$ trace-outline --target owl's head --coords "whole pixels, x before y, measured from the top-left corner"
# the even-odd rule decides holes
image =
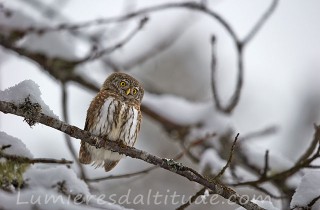
[[[140,84],[136,79],[129,75],[124,73],[113,73],[107,78],[102,87],[101,90],[106,90],[111,92],[121,97],[124,101],[138,103],[140,104],[144,94],[144,90]]]

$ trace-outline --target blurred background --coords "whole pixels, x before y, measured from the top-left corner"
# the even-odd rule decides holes
[[[194,129],[187,139],[198,138],[210,132],[223,133],[231,130],[241,136],[272,127],[278,128],[270,135],[262,135],[249,143],[263,155],[267,148],[271,154],[280,154],[285,158],[294,161],[308,147],[313,135],[313,123],[320,123],[320,24],[319,1],[282,0],[278,2],[276,8],[243,50],[243,85],[239,102],[231,114],[222,113],[214,107],[211,84],[211,62],[212,54],[211,37],[215,36],[214,54],[217,62],[215,84],[223,105],[227,104],[235,89],[238,71],[238,54],[234,40],[219,21],[199,11],[181,8],[164,9],[146,14],[149,20],[124,46],[107,55],[95,60],[77,66],[74,71],[99,87],[108,75],[116,69],[127,72],[137,78],[141,82],[148,93],[145,98],[145,104],[157,113],[163,114],[173,121],[188,124],[198,119],[207,123],[204,129]],[[1,16],[0,24],[21,28],[32,26],[56,26],[60,23],[76,23],[128,14],[143,8],[169,3],[172,1],[156,0],[152,1],[144,0],[121,1],[101,0],[90,1],[58,0],[43,1],[37,0],[25,1],[21,0],[11,1],[0,1],[5,7],[14,11],[10,21]],[[69,60],[83,58],[92,51],[94,45],[98,50],[110,47],[124,39],[136,28],[141,16],[124,21],[91,26],[74,30],[74,34],[69,31],[60,31],[48,32],[41,36],[31,35],[20,40],[18,44],[32,51],[43,53],[49,57],[57,57]],[[0,48],[0,89],[3,90],[27,79],[35,81],[40,87],[43,99],[55,113],[63,120],[62,105],[62,87],[60,82],[32,60],[22,57],[7,49]],[[164,170],[158,169],[146,174],[126,179],[108,180],[96,183],[90,183],[92,189],[107,195],[115,193],[121,195],[131,189],[133,194],[147,194],[149,189],[162,193],[175,192],[188,196],[193,195],[200,187],[187,180]],[[19,117],[0,113],[0,130],[18,138],[24,142],[35,157],[44,157],[72,159],[62,133],[42,125],[37,125],[31,128]],[[201,2],[224,19],[232,29],[240,41],[244,39],[271,5],[272,1],[236,0],[211,0]],[[172,158],[181,151],[181,145],[163,125],[148,115],[143,114],[143,124],[136,147],[161,157]],[[66,85],[68,96],[67,110],[70,124],[83,128],[88,106],[96,93],[71,80]],[[149,167],[147,163],[127,157],[113,170],[107,174],[101,169],[85,166],[86,175],[91,178],[133,172]],[[165,206],[161,205],[149,206],[124,204],[125,207],[140,209],[171,209],[179,205]],[[199,171],[200,166],[185,155],[181,161]],[[79,140],[71,140],[78,153],[80,144]],[[204,209],[204,206],[195,205],[189,209]],[[78,171],[78,167],[74,164],[73,169]],[[201,156],[203,149],[197,152]]]

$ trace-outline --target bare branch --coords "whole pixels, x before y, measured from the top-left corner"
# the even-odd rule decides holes
[[[268,127],[246,134],[241,137],[241,143],[244,143],[242,142],[247,141],[258,137],[262,137],[274,134],[278,131],[278,127],[276,126],[268,126]]]
[[[259,210],[264,209],[249,200],[245,199],[239,195],[232,189],[220,183],[216,182],[211,182],[206,179],[194,170],[179,163],[178,163],[171,159],[166,159],[157,157],[146,152],[138,149],[121,144],[115,141],[106,141],[98,137],[93,135],[87,131],[82,130],[75,126],[69,125],[57,119],[48,116],[42,113],[39,113],[38,122],[45,125],[63,132],[75,138],[80,139],[93,146],[99,147],[102,146],[106,149],[115,152],[129,156],[133,158],[142,160],[149,163],[160,167],[184,177],[191,181],[196,182],[208,188],[214,193],[218,194],[226,199],[238,204],[243,207],[247,209],[255,210]],[[4,113],[8,113],[23,117],[27,117],[25,111],[21,109],[12,103],[8,102],[0,101],[0,111]]]
[[[313,205],[320,199],[320,195],[315,198],[313,199],[312,200],[307,206],[307,207],[312,208]]]
[[[242,44],[245,45],[249,42],[251,41],[251,40],[261,28],[268,19],[273,13],[276,8],[279,1],[280,0],[272,0],[272,2],[270,6],[257,22],[250,32],[248,34],[242,41]]]
[[[302,168],[306,168],[316,159],[320,157],[320,143],[319,145],[316,152],[309,157],[306,158],[302,161],[298,161],[295,165],[288,169],[282,172],[271,175],[272,176],[261,177],[258,180],[245,182],[234,184],[233,186],[253,185],[259,184],[270,181],[278,181],[283,182],[289,177],[300,171]],[[315,138],[318,143],[320,142],[320,126],[315,126],[315,132],[311,145],[312,145],[315,140]],[[304,157],[305,153],[301,156]]]
[[[265,155],[265,162],[264,169],[261,176],[264,177],[266,177],[269,170],[270,170],[269,165],[269,150],[266,150]]]
[[[21,48],[15,46],[4,37],[0,33],[0,43],[3,47],[29,59],[41,66],[43,69],[45,71],[61,82],[65,82],[72,81],[94,92],[98,92],[100,88],[95,84],[84,77],[80,75],[74,73],[75,62],[70,61],[62,60],[58,58],[49,58],[44,54],[29,52],[28,50]],[[169,133],[176,131],[178,135],[182,137],[186,135],[189,131],[190,125],[182,125],[178,124],[159,114],[155,111],[148,107],[142,104],[141,108],[142,112],[161,124],[165,129]],[[56,65],[57,62],[60,65]]]
[[[163,4],[137,10],[137,11],[116,17],[98,19],[84,22],[75,24],[65,23],[60,24],[55,27],[46,27],[32,28],[28,29],[29,33],[42,33],[40,34],[47,33],[52,31],[71,30],[76,30],[87,27],[94,26],[103,25],[117,22],[121,22],[140,16],[145,16],[145,14],[153,12],[161,11],[169,9],[177,9],[177,8],[194,10],[200,12],[202,12],[207,15],[210,16],[219,22],[233,38],[233,39],[237,40],[237,36],[229,24],[218,14],[198,3],[190,1],[185,1],[187,2],[171,3]]]
[[[162,40],[158,41],[152,48],[137,56],[136,58],[129,62],[128,62],[121,66],[124,70],[128,70],[133,68],[144,63],[150,59],[154,57],[163,52],[175,44],[181,37],[192,25],[193,24],[187,24],[182,28],[180,27],[174,30],[174,33]]]
[[[280,199],[289,198],[286,196],[280,196],[282,195],[278,196],[271,193],[271,192],[264,188],[257,185],[252,185],[252,187],[260,191],[261,192],[262,192],[268,195],[272,198],[276,199]]]
[[[232,145],[230,150],[230,154],[226,164],[221,170],[214,178],[210,179],[211,182],[218,180],[224,173],[226,169],[230,166],[231,162],[235,147],[237,141],[239,136],[239,133],[238,133],[235,138]],[[205,193],[206,187],[203,187],[202,189],[197,192],[197,193],[192,196],[190,200],[176,209],[177,210],[183,210],[192,204],[197,198]]]
[[[318,132],[315,132],[314,137],[308,148],[304,153],[297,161],[297,163],[301,162],[305,160],[312,155],[312,154],[315,150],[316,147],[319,143],[319,139],[316,137],[317,133]],[[315,129],[319,128],[317,126],[317,125],[314,125]]]
[[[145,17],[141,19],[138,25],[129,35],[119,42],[115,44],[115,45],[105,49],[98,51],[95,49],[93,49],[91,53],[87,56],[86,57],[75,62],[77,65],[80,64],[100,58],[103,56],[107,55],[122,47],[132,39],[144,26],[147,23],[148,19],[149,18]]]
[[[240,41],[236,34],[228,22],[223,19],[220,15],[209,9],[205,5],[201,3],[191,2],[173,3],[169,3],[141,9],[131,13],[124,15],[116,17],[101,19],[74,24],[61,24],[56,27],[34,28],[27,29],[26,31],[22,31],[23,34],[28,33],[38,33],[40,34],[52,31],[69,30],[74,30],[95,25],[95,26],[99,25],[125,21],[135,17],[142,16],[148,13],[170,9],[176,8],[187,9],[197,11],[207,15],[211,17],[215,20],[219,22],[229,34],[233,40],[235,44],[238,54],[238,73],[235,91],[234,92],[229,102],[225,107],[221,105],[220,99],[217,95],[217,91],[213,92],[215,98],[215,102],[217,109],[223,112],[230,114],[236,106],[240,98],[243,82],[243,50],[246,45],[254,36],[274,11],[276,7],[278,1],[274,0],[267,11],[259,20],[252,30],[244,40]],[[105,54],[109,53],[122,46],[123,44],[119,43],[113,47],[103,50],[78,61],[74,61],[73,65],[84,62],[89,60],[98,58]],[[132,37],[130,36],[123,42],[127,41]],[[15,32],[19,32],[19,30],[15,30]]]
[[[232,157],[234,152],[235,146],[239,136],[239,134],[238,132],[235,138],[231,147],[229,157],[226,164],[222,169],[214,178],[214,180],[218,179],[223,175],[226,170],[230,165],[232,160]]]
[[[130,173],[118,175],[111,175],[106,177],[94,178],[87,178],[86,181],[91,182],[96,182],[108,180],[124,178],[129,178],[131,177],[140,175],[149,173],[151,171],[157,168],[160,168],[157,166],[154,166],[150,167],[141,171]]]
[[[228,31],[233,39],[234,43],[235,43],[238,56],[237,64],[238,72],[235,90],[226,106],[222,106],[221,102],[216,86],[217,82],[215,78],[216,66],[216,59],[214,54],[214,50],[215,38],[213,35],[211,39],[212,50],[211,73],[211,77],[212,91],[216,108],[222,112],[230,114],[234,109],[240,100],[240,96],[243,84],[243,74],[244,70],[243,63],[244,57],[243,52],[245,47],[263,25],[273,12],[275,10],[278,0],[274,0],[271,5],[268,9],[266,13],[264,14],[253,28],[252,30],[242,42],[235,35],[231,35],[231,31],[229,29]],[[231,28],[228,23],[224,23]]]
[[[191,200],[188,200],[188,201],[177,208],[175,209],[178,210],[183,210],[190,206],[191,204],[195,202],[198,197],[204,194],[207,188],[205,187],[204,187],[200,190],[189,199]]]
[[[65,164],[72,164],[73,162],[73,161],[62,159],[61,160],[46,158],[30,158],[21,156],[13,155],[9,155],[2,152],[0,152],[0,158],[5,158],[5,159],[14,161],[18,163],[24,163],[33,164],[40,163]]]

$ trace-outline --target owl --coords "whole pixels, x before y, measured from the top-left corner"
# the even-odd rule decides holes
[[[119,141],[125,145],[133,147],[136,142],[141,123],[141,117],[140,105],[144,94],[144,90],[138,81],[129,75],[124,73],[112,73],[105,81],[100,90],[91,103],[88,110],[84,129],[106,140]],[[101,148],[97,148],[81,140],[81,144],[79,154],[79,161],[83,164],[91,164],[96,167],[104,167],[106,172],[114,168],[124,155]]]

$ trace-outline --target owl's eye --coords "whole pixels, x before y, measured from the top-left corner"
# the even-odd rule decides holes
[[[121,81],[120,84],[120,86],[124,87],[125,86],[128,84],[124,81]]]
[[[137,91],[136,87],[134,90],[133,88],[133,95],[136,95],[138,91]]]

